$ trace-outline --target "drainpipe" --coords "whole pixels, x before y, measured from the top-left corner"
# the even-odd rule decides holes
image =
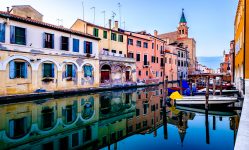
[[[245,0],[244,3],[244,56],[243,61],[244,59],[243,73],[243,80],[244,78],[243,82],[243,86],[244,86],[243,90],[243,94],[245,94],[245,64],[246,66],[245,60],[246,56],[245,58],[246,54],[246,1],[248,0]]]

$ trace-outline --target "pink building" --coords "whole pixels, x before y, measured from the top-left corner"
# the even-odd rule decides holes
[[[138,33],[131,32],[127,32],[128,36],[128,57],[133,58],[136,60],[137,79],[138,83],[147,83],[145,84],[159,83],[163,81],[162,79],[163,73],[163,67],[161,67],[161,58],[164,56],[161,56],[161,51],[163,50],[164,46],[164,41],[157,38],[156,35],[157,35],[157,31],[155,31],[155,36],[148,34],[147,33],[143,31],[144,32],[136,32]]]
[[[178,56],[174,48],[172,48],[168,46],[166,46],[165,49],[165,75],[168,76],[168,80],[171,82],[172,82],[176,83],[176,84],[172,84],[173,86],[177,86],[177,80],[178,76],[177,77],[178,73],[178,68],[177,64],[178,60]]]

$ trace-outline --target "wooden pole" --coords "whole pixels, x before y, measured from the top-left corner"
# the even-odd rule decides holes
[[[213,95],[215,95],[216,91],[216,77],[214,75],[213,80]]]
[[[210,139],[209,126],[208,113],[208,109],[206,109],[205,112],[205,119],[206,133],[206,144],[210,144]]]
[[[165,87],[165,94],[167,98],[168,95],[168,76],[166,76]]]
[[[206,77],[206,90],[205,99],[206,97],[205,109],[208,109],[208,105],[209,93],[209,77],[210,76]]]
[[[217,117],[213,116],[213,130],[216,130],[216,118]]]
[[[222,95],[222,75],[220,78],[220,95]]]
[[[182,95],[183,94],[182,83],[182,76],[180,76],[180,94]]]
[[[192,96],[193,95],[192,90],[192,78],[188,79],[190,80],[190,95]]]

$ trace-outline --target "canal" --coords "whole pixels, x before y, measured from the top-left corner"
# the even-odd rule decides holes
[[[64,97],[60,98],[35,100],[34,101],[5,104],[0,105],[0,149],[30,149],[34,150],[71,149],[121,149],[126,150],[137,149],[172,149],[176,150],[191,149],[200,149],[204,150],[209,149],[220,149],[233,150],[239,121],[239,117],[235,111],[219,111],[195,109],[183,107],[173,107],[170,104],[163,108],[163,103],[162,86],[156,86],[136,89],[109,91]]]

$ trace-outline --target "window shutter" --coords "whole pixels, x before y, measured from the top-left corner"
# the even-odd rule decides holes
[[[76,119],[77,115],[77,101],[74,101],[72,108],[72,120],[74,121]]]
[[[90,54],[92,54],[92,42],[90,42]]]
[[[52,78],[54,78],[55,77],[54,72],[55,72],[54,69],[54,64],[52,64]]]
[[[27,40],[27,29],[25,27],[24,31],[25,29],[24,33],[25,39],[24,43],[26,46]]]
[[[45,77],[45,68],[43,63],[42,66],[42,77]]]
[[[52,34],[52,49],[54,49],[54,34]]]
[[[10,42],[11,44],[15,44],[15,26],[10,26]]]
[[[9,131],[10,137],[14,137],[14,120],[10,120],[9,123]]]
[[[15,77],[15,63],[12,59],[12,61],[10,61],[9,66],[9,77],[10,79],[14,79]]]
[[[73,66],[72,71],[73,69],[72,73],[72,77],[75,78],[76,76],[76,67],[73,63]]]
[[[62,39],[63,37],[61,35],[60,42],[60,48],[62,51]]]
[[[86,53],[86,41],[84,41],[84,53]]]
[[[0,24],[0,42],[3,42],[4,44],[5,40],[5,24]]]
[[[44,31],[43,36],[43,48],[45,48],[46,38],[46,33]]]
[[[28,63],[26,61],[22,67],[22,70],[24,78],[26,79],[28,74],[28,70],[27,67]]]
[[[68,77],[68,65],[65,65],[65,76]]]

